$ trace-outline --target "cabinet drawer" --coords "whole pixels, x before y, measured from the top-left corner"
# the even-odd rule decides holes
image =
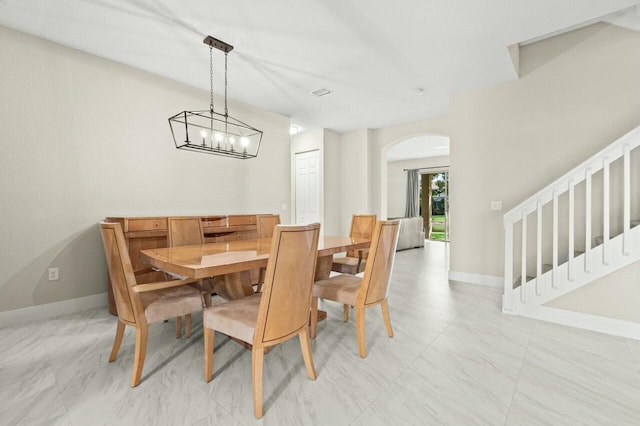
[[[127,219],[125,232],[147,231],[158,230],[167,230],[167,222],[166,218],[141,218],[139,219]]]
[[[254,215],[231,215],[229,216],[228,217],[228,222],[229,226],[248,225],[255,225],[256,223],[256,216]]]

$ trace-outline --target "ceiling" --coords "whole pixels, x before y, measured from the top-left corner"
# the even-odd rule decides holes
[[[506,47],[583,24],[637,4],[640,0],[462,0],[451,1],[419,0],[388,1],[300,0],[255,1],[168,0],[0,0],[0,24],[105,58],[207,90],[209,86],[209,48],[201,42],[209,34],[235,46],[229,57],[229,97],[288,116],[301,131],[324,128],[342,132],[362,128],[380,128],[446,114],[451,97],[458,93],[518,78]],[[222,53],[214,57],[214,84],[216,93],[223,92]],[[194,109],[208,106],[208,96],[203,96],[202,105],[176,105],[177,109]],[[317,97],[308,92],[321,88],[331,90],[329,95]]]

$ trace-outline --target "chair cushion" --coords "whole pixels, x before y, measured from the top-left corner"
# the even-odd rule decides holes
[[[215,306],[206,309],[203,314],[203,323],[204,327],[216,330],[229,336],[237,338],[248,343],[253,343],[259,308],[261,297],[261,292],[250,296],[234,300]]]
[[[328,279],[315,282],[313,289],[313,296],[316,297],[336,301],[344,304],[355,305],[359,291],[361,286],[362,278],[353,275],[343,274]]]
[[[140,296],[146,318],[148,323],[153,323],[199,311],[203,309],[203,303],[200,290],[188,285],[181,285],[183,286],[149,292],[140,293]]]

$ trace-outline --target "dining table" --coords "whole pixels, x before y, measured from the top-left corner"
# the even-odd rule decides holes
[[[178,277],[198,279],[213,279],[214,291],[225,299],[230,300],[251,295],[254,291],[249,271],[267,267],[271,243],[271,237],[262,239],[240,240],[174,247],[148,249],[139,251],[142,261],[152,267]],[[371,240],[340,236],[321,236],[318,241],[315,281],[329,278],[334,254],[353,250],[366,249],[370,246]]]

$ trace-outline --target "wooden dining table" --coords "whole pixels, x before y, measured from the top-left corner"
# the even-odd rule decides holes
[[[250,240],[241,240],[185,246],[160,248],[141,250],[140,254],[142,261],[153,267],[174,275],[186,278],[202,279],[214,277],[214,291],[227,300],[248,296],[254,293],[249,271],[267,266],[271,242],[270,238]],[[352,250],[365,249],[370,246],[370,240],[336,236],[319,236],[315,280],[329,279],[334,254]]]

